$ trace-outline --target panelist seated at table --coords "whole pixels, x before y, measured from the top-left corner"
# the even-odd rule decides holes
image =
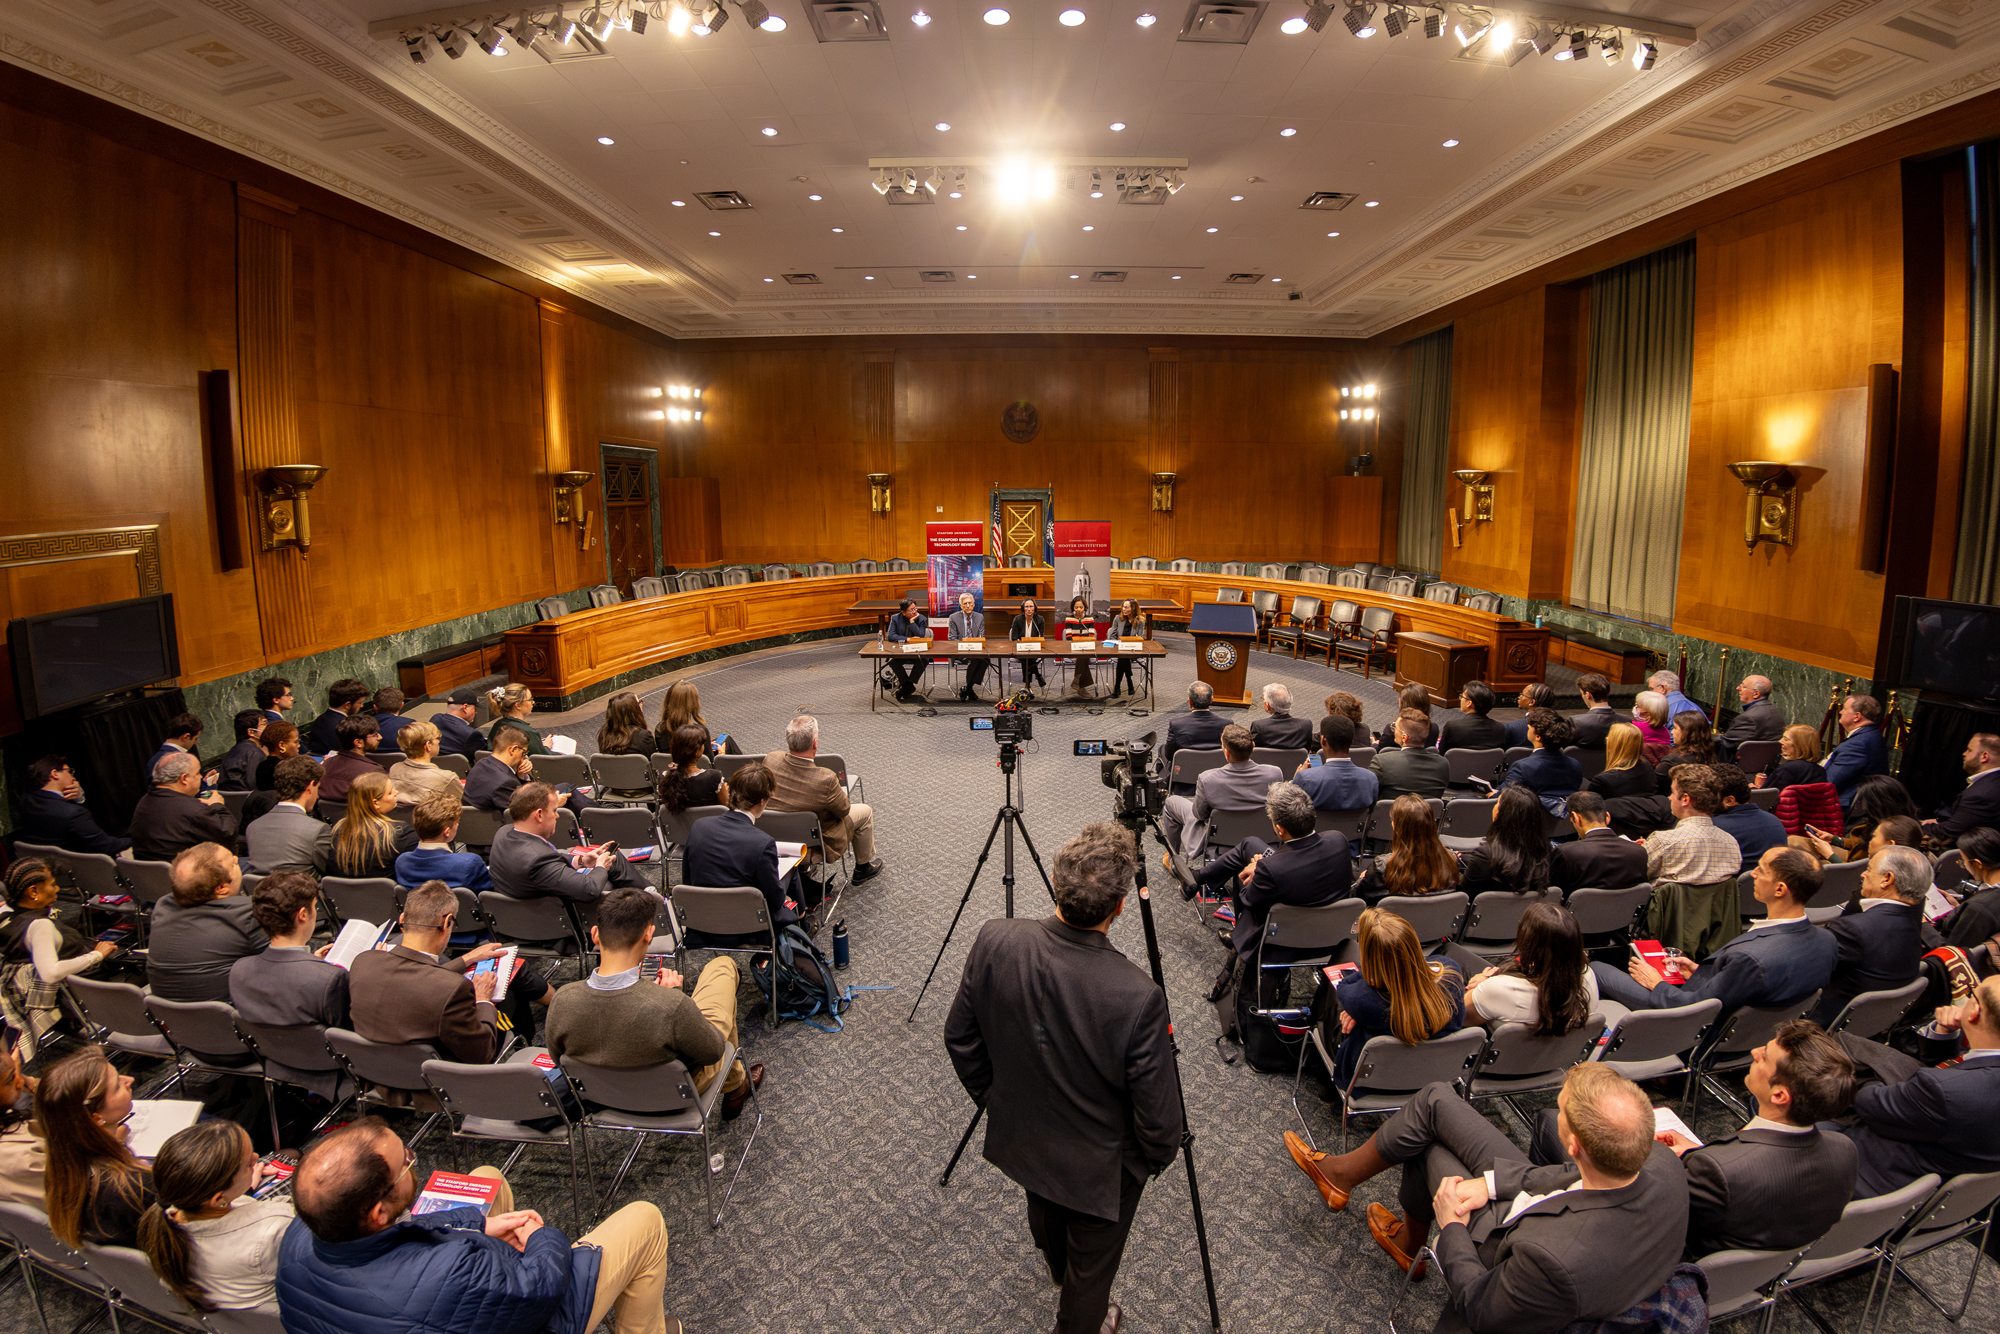
[[[983,615],[977,610],[975,596],[969,592],[962,592],[958,598],[958,608],[948,617],[948,631],[951,642],[984,641],[985,633]],[[961,701],[977,702],[977,688],[982,684],[989,666],[989,659],[974,657],[965,660],[966,682],[958,694]]]
[[[1063,635],[1066,640],[1080,639],[1094,642],[1098,639],[1097,624],[1086,597],[1078,596],[1071,600],[1068,614],[1063,623]],[[1092,686],[1090,659],[1079,655],[1075,660],[1075,668],[1072,680],[1071,693],[1078,696],[1086,695]]]
[[[1140,611],[1135,600],[1128,598],[1122,601],[1109,629],[1108,638],[1118,640],[1148,640],[1150,636],[1149,618]],[[1117,661],[1112,694],[1116,699],[1122,684],[1126,691],[1136,697],[1137,692],[1133,680],[1134,659],[1122,655]]]
[[[888,624],[885,637],[889,643],[901,644],[911,640],[930,639],[928,615],[918,610],[914,600],[904,599]],[[924,658],[919,655],[914,661],[891,659],[887,665],[896,678],[896,701],[907,702],[916,694],[915,681],[926,665]]]
[[[1021,602],[1019,613],[1010,621],[1009,640],[1017,641],[1042,639],[1046,633],[1046,620],[1038,613],[1034,599],[1025,599]],[[1021,662],[1024,686],[1030,683],[1046,686],[1039,661],[1032,658],[1023,658]]]

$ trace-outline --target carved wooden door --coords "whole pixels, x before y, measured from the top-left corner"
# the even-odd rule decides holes
[[[605,538],[612,582],[629,598],[633,580],[652,575],[655,569],[651,521],[651,501],[647,465],[643,460],[609,457],[604,460]]]
[[[1008,501],[1001,502],[1001,534],[1002,550],[998,555],[1003,566],[1011,556],[1028,555],[1034,565],[1042,565],[1045,558],[1043,504],[1038,501]]]

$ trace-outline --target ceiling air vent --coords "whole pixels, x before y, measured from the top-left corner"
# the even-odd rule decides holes
[[[1229,275],[1224,281],[1229,284],[1251,285],[1262,282],[1266,276],[1260,273],[1235,273]]]
[[[1092,272],[1091,281],[1101,283],[1123,283],[1127,277],[1127,271],[1101,271]]]
[[[718,211],[748,210],[753,207],[747,199],[738,192],[732,190],[712,192],[697,193],[695,197],[708,209]]]
[[[955,275],[953,271],[919,271],[920,281],[927,283],[955,283]]]
[[[782,275],[785,282],[792,285],[800,285],[804,286],[821,285],[822,281],[818,275],[813,273],[787,273]]]
[[[1264,0],[1243,0],[1239,3],[1217,3],[1212,0],[1195,0],[1190,5],[1183,26],[1178,35],[1179,41],[1247,45],[1257,28],[1265,7]]]
[[[808,0],[805,6],[807,16],[819,43],[880,41],[889,40],[881,9],[875,0]]]
[[[1351,193],[1321,191],[1310,194],[1300,206],[1303,209],[1330,211],[1339,211],[1349,206],[1359,196]]]

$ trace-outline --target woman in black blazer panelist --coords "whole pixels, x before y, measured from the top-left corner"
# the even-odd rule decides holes
[[[1042,639],[1046,632],[1045,618],[1038,614],[1033,599],[1024,599],[1020,605],[1020,610],[1010,623],[1009,638],[1014,641]],[[1021,658],[1024,686],[1030,683],[1047,687],[1041,672],[1041,663],[1037,658]]]

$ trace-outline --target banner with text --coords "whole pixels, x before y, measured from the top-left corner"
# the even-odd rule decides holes
[[[984,525],[977,521],[965,522],[930,522],[926,524],[926,552],[930,613],[935,616],[946,616],[956,609],[959,595],[968,591],[975,597],[975,609],[983,611]]]
[[[1053,551],[1055,618],[1059,619],[1069,616],[1073,598],[1082,597],[1094,613],[1104,608],[1109,598],[1111,560],[1110,525],[1107,521],[1059,521],[1054,522]]]

